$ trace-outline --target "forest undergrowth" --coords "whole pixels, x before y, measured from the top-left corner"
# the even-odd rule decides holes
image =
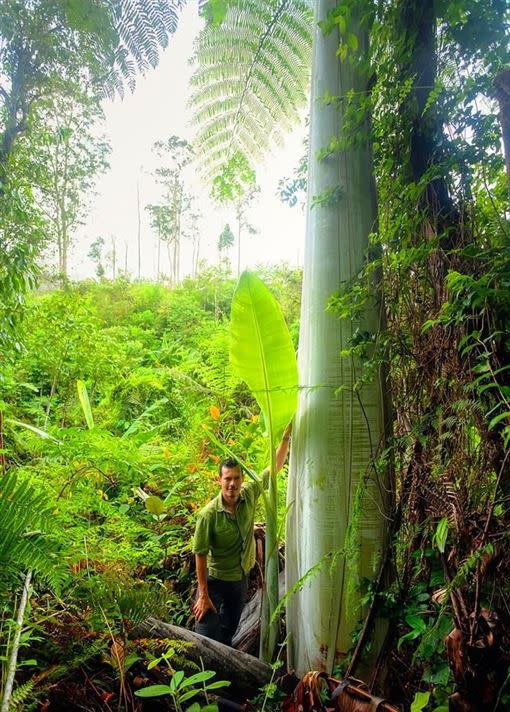
[[[257,407],[243,383],[234,374],[229,363],[229,311],[235,280],[224,272],[212,270],[173,289],[151,283],[87,282],[32,295],[23,326],[23,350],[5,368],[1,385],[3,483],[0,500],[2,618],[0,632],[4,683],[25,571],[33,571],[33,582],[22,633],[16,687],[10,709],[115,709],[118,702],[131,709],[134,689],[148,682],[139,672],[162,650],[155,642],[132,643],[127,636],[136,624],[151,615],[173,624],[192,628],[190,605],[194,582],[191,542],[196,512],[215,494],[218,463],[223,456],[207,436],[209,430],[257,471],[265,468],[266,449]],[[296,337],[301,283],[300,271],[274,268],[265,277],[283,307],[287,321]]]

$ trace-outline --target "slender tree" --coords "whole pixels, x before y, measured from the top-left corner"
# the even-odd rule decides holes
[[[238,152],[229,160],[225,163],[220,172],[213,181],[212,196],[219,204],[234,206],[237,227],[237,277],[241,271],[241,247],[243,230],[247,229],[251,233],[256,232],[247,219],[247,211],[260,189],[256,184],[256,174],[251,168],[248,161],[244,155]]]
[[[96,178],[108,168],[107,158],[110,147],[105,138],[97,133],[96,125],[104,118],[97,97],[82,89],[75,80],[60,81],[53,95],[39,104],[34,113],[30,147],[27,153],[31,164],[37,205],[45,216],[49,227],[47,238],[50,247],[56,247],[58,255],[58,271],[63,281],[67,281],[69,252],[75,230],[83,222]]]
[[[164,189],[164,202],[161,206],[165,213],[165,231],[161,235],[162,239],[166,242],[172,282],[178,284],[180,277],[181,240],[184,229],[184,215],[189,212],[191,205],[191,195],[186,188],[185,170],[192,158],[191,147],[187,140],[174,135],[165,141],[159,141],[154,144],[153,149],[161,164],[154,172],[157,181]]]
[[[20,136],[30,137],[32,112],[36,103],[49,98],[53,92],[55,80],[66,74],[70,66],[80,66],[80,76],[102,93],[112,96],[115,92],[122,93],[126,85],[133,89],[137,73],[157,64],[160,48],[168,43],[169,36],[176,28],[178,11],[184,0],[156,0],[148,6],[145,0],[83,0],[79,2],[67,2],[63,0],[0,0],[0,274],[0,341],[3,347],[10,347],[16,339],[16,327],[23,308],[23,296],[28,287],[35,283],[37,276],[36,260],[46,242],[47,227],[34,206],[32,194],[32,173],[23,151],[17,152]]]

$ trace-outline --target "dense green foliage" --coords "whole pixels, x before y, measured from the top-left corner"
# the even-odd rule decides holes
[[[7,489],[18,488],[12,504],[0,511],[0,525],[3,529],[2,564],[2,599],[6,615],[15,602],[6,592],[21,590],[20,574],[32,567],[35,575],[34,610],[30,617],[30,658],[36,658],[38,669],[57,664],[55,675],[84,674],[87,658],[96,662],[99,651],[107,651],[112,639],[152,612],[177,625],[189,622],[190,570],[190,540],[196,510],[216,492],[217,461],[224,455],[217,451],[207,432],[226,443],[256,471],[267,464],[267,445],[258,424],[258,407],[229,364],[229,310],[235,284],[233,278],[211,271],[172,290],[156,284],[118,282],[89,283],[32,296],[23,327],[23,351],[4,371],[0,397],[4,418],[4,463],[10,475],[2,481],[0,503],[7,497]],[[295,325],[299,308],[300,274],[277,268],[265,276],[282,303],[289,323]],[[76,382],[85,382],[92,416],[86,419]],[[164,499],[164,509],[153,509],[150,497]],[[9,625],[5,623],[0,644],[7,644]]]
[[[264,466],[267,450],[255,401],[229,365],[229,309],[235,283],[223,270],[211,270],[170,290],[158,285],[120,281],[80,284],[23,298],[37,278],[37,261],[51,234],[43,202],[61,169],[50,166],[52,153],[70,142],[68,127],[51,123],[47,111],[69,97],[98,117],[98,97],[133,85],[135,70],[154,66],[174,27],[180,3],[138,1],[38,0],[28,3],[0,0],[0,471],[0,650],[3,686],[24,576],[34,581],[22,637],[13,708],[36,709],[40,699],[72,698],[87,709],[89,695],[104,710],[114,690],[127,707],[126,673],[154,650],[126,641],[132,626],[150,613],[187,625],[191,582],[189,544],[195,510],[212,494],[219,456],[212,441],[224,442],[256,470]],[[380,369],[393,404],[393,438],[377,444],[378,456],[370,465],[375,475],[395,472],[395,510],[387,513],[393,539],[377,581],[357,580],[355,606],[392,622],[372,680],[389,670],[387,689],[392,697],[435,712],[444,712],[449,704],[476,710],[509,706],[508,669],[510,370],[510,260],[508,190],[500,139],[506,114],[495,100],[495,82],[509,66],[508,9],[504,0],[392,1],[343,0],[336,2],[320,30],[338,35],[338,59],[362,71],[368,89],[334,97],[326,86],[321,102],[340,111],[343,129],[328,137],[314,158],[324,165],[335,155],[365,146],[374,152],[378,213],[362,270],[330,296],[329,309],[347,329],[378,299],[383,329],[356,327],[339,357],[356,364],[354,381],[342,384],[338,392],[358,400]],[[306,94],[311,27],[308,3],[273,0],[264,3],[212,0],[206,9],[211,22],[198,41],[194,104],[201,129],[198,146],[218,199],[236,204],[238,249],[254,175],[251,164],[297,116]],[[64,232],[79,220],[91,173],[105,165],[104,146],[95,151],[92,139],[78,159],[72,209],[64,210]],[[281,269],[265,275],[286,316],[296,346],[300,275]],[[152,207],[153,225],[160,239],[177,246],[183,193],[169,188],[162,204]],[[314,216],[345,199],[345,188],[335,180],[308,199]],[[355,635],[353,654],[337,672],[354,672],[370,642],[371,616]],[[305,161],[293,181],[280,190],[291,204],[304,183]],[[361,494],[348,527],[352,542],[356,541]],[[219,253],[233,241],[231,229],[220,235]],[[178,249],[172,252],[175,284],[179,282]],[[360,33],[370,39],[368,54],[361,54]],[[93,251],[100,267],[100,241]],[[355,544],[345,554],[356,560]]]

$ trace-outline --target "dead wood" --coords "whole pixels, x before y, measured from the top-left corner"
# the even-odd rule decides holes
[[[168,624],[153,618],[149,618],[132,631],[130,638],[151,638],[186,641],[192,644],[186,651],[186,657],[200,666],[203,662],[205,669],[215,671],[219,679],[230,680],[231,686],[227,689],[234,698],[248,698],[258,693],[261,687],[269,683],[272,675],[272,670],[271,666],[257,658],[186,629]]]
[[[241,651],[254,654],[256,651],[259,637],[262,595],[262,588],[259,587],[244,607],[238,628],[233,638],[233,647]],[[285,571],[281,570],[279,576],[279,595],[281,599],[285,592]]]

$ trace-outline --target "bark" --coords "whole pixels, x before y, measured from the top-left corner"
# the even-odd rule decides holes
[[[399,41],[405,61],[401,61],[400,70],[403,83],[409,79],[413,79],[413,88],[404,106],[411,127],[410,131],[409,180],[418,183],[429,168],[440,163],[442,159],[440,146],[444,143],[442,122],[437,114],[434,103],[426,106],[437,77],[436,22],[435,0],[401,0],[399,17],[396,35]],[[445,180],[441,175],[427,183],[422,199],[422,207],[439,222],[439,231],[449,223],[455,213]]]
[[[10,76],[11,82],[10,93],[3,88],[0,93],[4,100],[6,113],[5,127],[0,142],[0,175],[5,177],[8,160],[18,136],[26,132],[28,127],[27,123],[31,100],[27,95],[26,82],[26,75],[28,58],[23,47],[20,45],[14,48],[14,60]],[[0,184],[0,196],[3,192],[2,180]]]
[[[500,111],[500,121],[502,129],[502,135],[508,184],[509,200],[510,198],[510,69],[505,69],[496,76],[494,82],[496,97],[499,103]]]
[[[12,694],[17,664],[17,661],[26,606],[28,601],[30,586],[32,578],[32,571],[28,571],[25,577],[22,595],[17,614],[16,621],[16,628],[10,657],[7,672],[1,709],[1,712],[8,712],[10,700]]]
[[[185,653],[185,657],[199,665],[203,664],[206,670],[215,670],[219,679],[231,680],[231,685],[227,690],[235,697],[250,697],[258,693],[261,687],[269,683],[273,672],[270,665],[253,656],[212,640],[183,628],[164,623],[153,618],[149,619],[135,628],[130,638],[153,638],[185,641],[193,644]]]
[[[262,589],[258,588],[244,607],[238,628],[233,639],[233,647],[241,651],[249,653],[253,653],[256,649],[260,631],[260,625],[262,602]],[[282,598],[285,592],[285,569],[279,572],[279,598]],[[259,566],[263,567],[263,553],[256,555]],[[262,543],[257,538],[257,544]]]

